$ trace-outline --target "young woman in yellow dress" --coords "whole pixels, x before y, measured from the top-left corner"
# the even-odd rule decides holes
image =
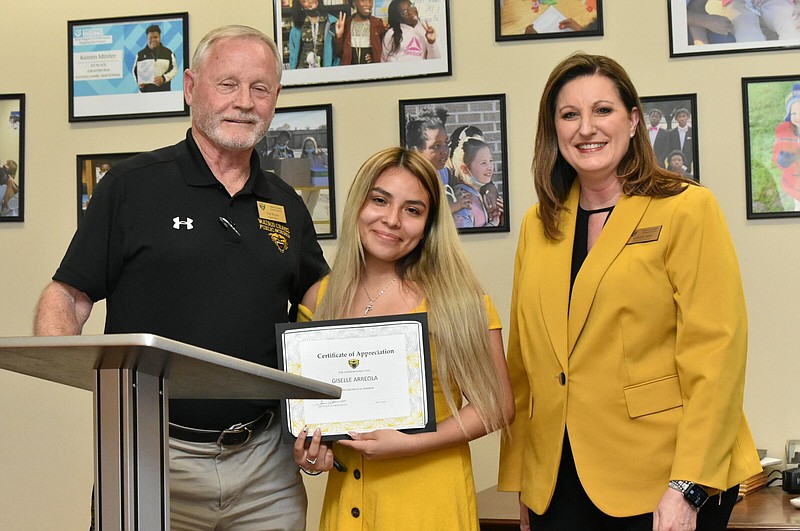
[[[308,472],[332,470],[334,456],[348,471],[330,471],[319,528],[326,530],[351,529],[478,529],[476,499],[468,441],[508,426],[513,419],[513,401],[505,362],[500,319],[463,252],[440,179],[434,167],[417,151],[391,147],[372,156],[360,168],[351,187],[344,212],[343,231],[331,274],[308,290],[301,308],[305,318],[319,320],[428,312],[437,428],[435,432],[408,434],[393,430],[378,430],[367,433],[350,433],[352,440],[342,440],[330,447],[320,442],[321,432],[315,428],[306,449],[307,431],[300,434],[294,448],[295,461]]]

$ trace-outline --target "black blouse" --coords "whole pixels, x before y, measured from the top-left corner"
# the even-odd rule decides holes
[[[609,214],[606,218],[604,225],[606,224],[615,206],[612,206],[594,210],[585,210],[579,206],[578,207],[571,267],[570,298],[573,285],[578,273],[584,262],[588,253],[588,226],[590,215],[608,212]]]

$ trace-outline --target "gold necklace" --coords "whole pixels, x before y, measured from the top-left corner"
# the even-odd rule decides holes
[[[374,299],[369,294],[366,288],[363,278],[361,280],[361,284],[364,291],[369,301],[365,308],[364,315],[365,317],[373,308],[374,303],[389,289],[397,279],[395,276],[379,293]]]

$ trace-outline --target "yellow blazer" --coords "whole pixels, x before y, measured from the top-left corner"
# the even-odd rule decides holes
[[[692,185],[679,195],[667,198],[621,197],[575,280],[570,302],[570,273],[579,189],[576,180],[561,220],[563,240],[547,240],[535,205],[529,210],[523,222],[516,256],[509,335],[508,360],[516,403],[516,420],[501,445],[499,490],[520,491],[523,502],[540,515],[548,508],[555,487],[565,427],[568,431],[580,481],[595,505],[608,515],[623,516],[653,512],[672,478],[692,481],[716,489],[727,489],[762,470],[742,408],[747,344],[746,310],[737,259],[723,215],[710,190]]]

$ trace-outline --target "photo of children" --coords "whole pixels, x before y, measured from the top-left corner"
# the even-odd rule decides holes
[[[699,149],[697,141],[697,134],[698,126],[696,118],[697,94],[680,94],[676,95],[654,96],[641,98],[644,107],[643,116],[646,122],[650,141],[659,165],[663,168],[671,169],[687,177],[699,181]],[[677,167],[678,159],[672,160],[676,151],[680,154],[680,168]]]
[[[262,169],[273,172],[293,188],[303,200],[312,217],[318,239],[332,239],[336,237],[334,193],[333,150],[331,131],[332,105],[323,105],[283,108],[278,108],[269,130],[266,135],[255,147]]]
[[[789,48],[800,47],[800,0],[669,0],[671,55],[695,55],[705,53],[717,53],[750,51],[774,48]]]
[[[0,94],[0,222],[19,222],[24,221],[25,171],[25,94]]]
[[[745,123],[745,168],[747,176],[747,215],[748,219],[766,217],[800,217],[800,76],[780,76],[778,77],[746,78],[742,79]]]
[[[450,74],[449,29],[449,0],[274,0],[275,40],[283,56],[284,72],[282,83],[285,87],[313,84],[325,84]]]
[[[456,227],[461,233],[509,231],[507,207],[505,202],[508,192],[505,129],[505,95],[400,101],[401,129],[401,144],[421,152],[436,168],[445,190]]]
[[[495,41],[546,38],[559,38],[603,35],[602,0],[495,0]]]

